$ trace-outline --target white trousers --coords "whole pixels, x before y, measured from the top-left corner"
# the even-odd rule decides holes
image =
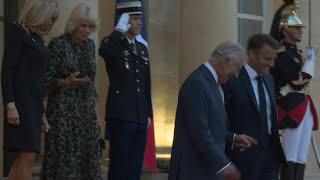
[[[308,106],[305,114],[303,119],[301,123],[297,128],[291,129],[287,129],[283,130],[282,136],[283,138],[283,147],[286,157],[287,161],[289,161],[302,164],[306,164],[307,160],[308,153],[309,147],[311,140],[313,125],[314,124],[313,120],[313,116],[310,107],[310,103],[308,103]]]

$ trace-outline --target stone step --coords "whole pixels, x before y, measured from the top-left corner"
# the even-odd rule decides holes
[[[168,176],[166,173],[157,173],[143,172],[141,176],[141,180],[167,180]],[[40,180],[39,173],[41,172],[37,169],[33,169],[33,176],[32,180]],[[107,168],[105,167],[103,167],[103,180],[107,180]],[[0,180],[7,180],[7,178],[1,177],[0,176]]]
[[[161,168],[159,173],[151,173],[150,171],[144,170],[143,171],[141,176],[141,180],[167,180],[168,178],[167,170],[162,169],[161,171]],[[33,168],[33,180],[40,180],[39,175],[40,177],[41,164],[39,160]],[[316,173],[314,174],[309,174],[303,179],[306,180],[319,180],[320,178],[320,173]],[[107,166],[103,165],[101,166],[103,175],[103,180],[107,180],[107,174],[108,170]],[[158,167],[160,164],[160,166],[168,168],[168,164],[166,163],[169,161],[160,161],[161,163],[158,162]],[[0,180],[7,180],[7,178],[0,177]]]
[[[141,176],[141,180],[167,180],[167,176],[168,177],[167,173],[152,173],[146,170],[144,170]],[[34,178],[32,179],[35,180],[40,180],[39,175],[40,177],[40,173],[41,167],[40,165],[36,165],[38,166],[34,166],[32,170]],[[105,166],[101,166],[103,176],[103,180],[107,180],[107,176],[108,168]]]
[[[150,173],[143,173],[141,177],[141,180],[167,180],[168,176],[166,173],[158,173],[154,174]],[[310,175],[305,177],[304,180],[319,180],[320,178],[320,174],[313,174],[315,175]],[[38,177],[34,177],[33,180],[39,180],[41,179],[37,176]],[[103,180],[107,180],[107,178],[104,173]],[[0,176],[0,180],[6,180],[8,179],[3,177],[1,178]]]

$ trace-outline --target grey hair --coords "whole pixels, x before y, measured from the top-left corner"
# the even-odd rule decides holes
[[[230,61],[234,62],[238,60],[240,56],[243,56],[245,61],[247,60],[246,55],[246,53],[243,47],[238,43],[234,43],[230,41],[228,41],[220,44],[215,48],[211,55],[211,59],[213,59],[215,64],[225,59],[227,59]]]
[[[80,3],[72,10],[67,21],[65,28],[65,33],[70,34],[74,33],[73,32],[77,27],[79,25],[84,21],[82,20],[88,20],[94,25],[94,29],[92,29],[92,33],[93,32],[97,29],[98,23],[98,18],[95,13],[96,12],[91,5],[84,3]]]

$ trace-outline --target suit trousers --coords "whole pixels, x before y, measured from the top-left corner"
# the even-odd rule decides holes
[[[265,148],[259,147],[261,146],[255,146],[243,151],[235,150],[232,154],[231,160],[239,169],[241,173],[242,177],[243,180],[278,180],[280,165],[280,160],[277,153],[276,155],[273,150],[270,146],[269,146]]]
[[[110,133],[110,148],[109,155],[110,159],[108,175],[108,180],[140,180],[141,172],[143,163],[144,153],[146,143],[147,129],[147,124],[143,124],[127,121],[111,121],[108,125],[108,129]]]

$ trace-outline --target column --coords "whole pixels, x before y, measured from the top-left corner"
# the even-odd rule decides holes
[[[191,72],[209,58],[211,53],[216,46],[220,43],[228,40],[233,41],[237,41],[237,3],[233,0],[204,0],[200,1],[188,0],[182,0],[180,10],[180,47],[181,55],[180,53],[179,79],[180,85]]]
[[[165,155],[170,152],[171,145],[172,145],[174,125],[175,115],[179,84],[179,55],[180,51],[179,47],[180,15],[180,0],[150,0],[148,3],[149,41],[150,47],[149,47],[151,67],[152,91],[152,96],[154,113],[155,131],[155,137],[157,148],[157,152],[161,155]]]
[[[109,80],[106,71],[104,60],[100,57],[97,63],[97,65],[96,88],[99,95],[99,100],[97,109],[98,117],[101,123],[102,137],[104,137],[105,123],[104,119],[105,117],[105,107],[107,92],[108,92]],[[114,24],[115,2],[115,0],[100,0],[99,3],[99,18],[100,16],[99,30],[98,35],[99,33],[99,40],[97,48],[101,47],[100,46],[100,43],[104,37],[109,35],[113,30]],[[108,141],[105,142],[107,142],[105,151],[102,156],[102,161],[104,165],[108,163],[107,162],[109,149]]]

